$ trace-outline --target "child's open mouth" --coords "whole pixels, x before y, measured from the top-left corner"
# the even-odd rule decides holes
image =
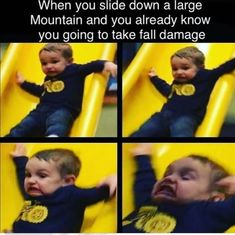
[[[153,192],[153,198],[156,199],[167,199],[174,200],[176,198],[176,194],[175,189],[174,187],[168,184],[164,184],[164,183],[160,185],[159,186],[156,190],[157,191]]]
[[[28,187],[27,192],[28,194],[34,196],[38,195],[42,195],[42,194],[41,190],[36,187]]]

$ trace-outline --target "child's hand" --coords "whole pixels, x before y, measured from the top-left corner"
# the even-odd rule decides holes
[[[148,75],[149,77],[153,77],[157,75],[156,72],[155,68],[152,67],[149,72]]]
[[[117,190],[117,175],[115,174],[116,175],[111,175],[107,177],[96,186],[98,187],[105,186],[109,186],[109,195],[110,197],[114,196],[114,195]]]
[[[115,77],[117,76],[117,65],[115,63],[108,61],[106,62],[105,62],[103,71],[101,72],[105,75],[108,75],[106,74],[111,73],[112,76]]]
[[[23,83],[24,83],[25,79],[23,75],[21,73],[17,71],[16,76],[16,78],[15,79],[17,84],[20,85]]]
[[[230,195],[235,195],[235,175],[231,176],[228,176],[222,179],[218,182],[217,181],[217,185],[224,187],[225,187],[226,193],[228,193]]]
[[[15,146],[15,147],[14,151],[9,154],[13,157],[13,158],[18,157],[26,156],[27,153],[25,144],[19,143],[18,142]]]
[[[141,143],[139,144],[132,149],[131,152],[133,156],[144,155],[151,155],[152,153],[152,143]]]

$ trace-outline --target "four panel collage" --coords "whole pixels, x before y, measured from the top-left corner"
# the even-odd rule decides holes
[[[235,43],[87,43],[56,43],[1,43],[1,103],[0,134],[1,140],[0,183],[0,233],[158,233],[235,233],[235,144],[233,140],[235,136]]]

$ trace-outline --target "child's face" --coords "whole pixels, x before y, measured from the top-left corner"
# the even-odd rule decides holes
[[[152,196],[153,200],[158,201],[173,201],[181,203],[185,203],[198,200],[207,200],[211,198],[211,193],[209,189],[210,183],[210,177],[211,169],[208,164],[203,164],[199,161],[188,157],[183,159],[178,160],[169,165],[164,175],[163,179],[155,184],[152,192]]]
[[[52,161],[48,162],[43,160],[40,160],[35,157],[29,159],[26,165],[26,169],[24,185],[25,190],[28,195],[33,196],[39,196],[52,194],[54,192],[59,188],[66,185],[65,181],[61,176],[58,170],[56,163]]]
[[[51,51],[47,51],[43,50],[39,55],[42,68],[43,71],[47,76],[52,77],[56,76],[62,72],[63,72],[67,65],[68,65],[72,62],[67,60],[66,60],[59,51],[57,52]]]
[[[181,58],[177,56],[174,56],[171,60],[172,73],[174,80],[178,81],[179,82],[185,82],[194,78],[196,74],[198,71],[198,67],[193,63],[192,59],[188,58]]]

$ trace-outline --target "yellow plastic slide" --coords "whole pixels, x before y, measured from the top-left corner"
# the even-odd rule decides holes
[[[139,128],[141,124],[145,121],[154,113],[160,110],[163,104],[166,100],[153,86],[150,81],[147,74],[151,67],[155,68],[159,77],[163,78],[169,83],[171,83],[173,78],[171,74],[170,59],[171,55],[177,50],[187,46],[195,45],[205,53],[206,61],[205,67],[209,69],[214,68],[230,59],[235,52],[235,43],[200,43],[196,44],[188,43],[144,43],[141,47],[130,65],[125,72],[123,78],[123,136],[127,136]],[[214,137],[218,136],[234,91],[235,83],[234,75],[231,74],[221,77],[214,88],[207,109],[206,115],[195,136],[206,137]]]
[[[27,80],[39,84],[43,84],[44,75],[41,70],[41,66],[39,61],[38,54],[44,43],[12,43],[6,52],[1,65],[1,137],[8,133],[10,129],[14,126],[34,108],[38,102],[38,98],[36,98],[22,90],[15,84],[15,77],[16,71],[20,71],[25,76]],[[73,137],[78,136],[89,137],[95,135],[97,125],[101,111],[105,91],[107,82],[108,79],[98,74],[91,74],[86,80],[82,112],[79,117],[75,122],[71,134]],[[74,62],[81,64],[89,62],[98,59],[113,60],[115,55],[116,47],[116,43],[71,43],[74,54]]]
[[[208,157],[219,164],[223,166],[230,174],[234,175],[235,173],[234,155],[235,149],[235,143],[154,143],[153,146],[153,155],[151,159],[153,167],[156,171],[157,178],[160,179],[163,175],[166,168],[170,163],[182,157],[188,156],[190,154],[197,154]],[[131,156],[130,152],[136,145],[132,143],[124,143],[123,146],[123,198],[122,196],[123,204],[123,218],[127,216],[130,212],[134,210],[133,197],[133,191],[134,173],[136,169],[135,166],[134,156]],[[235,233],[235,226],[234,226],[227,231]]]
[[[25,145],[27,146],[29,156],[40,150],[54,148],[66,148],[74,151],[79,157],[82,163],[80,174],[77,179],[76,184],[82,187],[91,187],[95,186],[107,176],[117,172],[117,168],[116,164],[117,160],[117,146],[113,143],[36,143],[29,143]],[[18,188],[14,165],[9,154],[14,149],[14,144],[2,143],[1,146],[1,173],[0,177],[1,181],[1,215],[0,232],[4,232],[4,230],[10,230],[13,222],[18,216],[23,205],[23,200]],[[117,229],[117,221],[116,198],[106,202],[101,202],[87,208],[85,213],[85,217],[81,232],[102,233],[114,233]]]

